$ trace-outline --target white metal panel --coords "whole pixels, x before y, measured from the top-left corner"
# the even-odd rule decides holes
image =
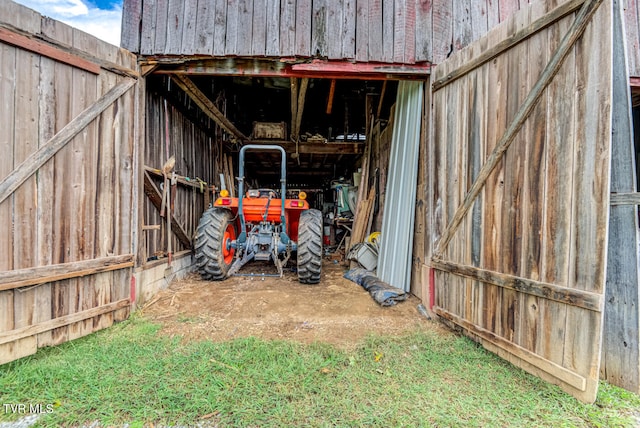
[[[419,148],[423,98],[423,82],[415,82],[403,81],[399,83],[395,112],[389,168],[386,191],[379,262],[377,274],[381,280],[409,292],[410,282],[417,182]]]

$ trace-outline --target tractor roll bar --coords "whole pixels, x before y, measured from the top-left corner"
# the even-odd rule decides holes
[[[244,158],[246,150],[255,150],[266,151],[271,150],[276,151],[280,151],[282,156],[281,161],[281,218],[282,228],[281,239],[286,245],[289,241],[289,238],[286,234],[285,209],[286,185],[286,152],[281,146],[275,145],[250,144],[242,147],[239,154],[239,175],[238,179],[239,183],[238,188],[238,210],[241,226],[240,235],[237,241],[244,242],[246,238],[245,229],[245,221],[242,204],[244,195]]]

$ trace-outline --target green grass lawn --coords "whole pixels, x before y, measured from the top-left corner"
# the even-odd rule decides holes
[[[370,337],[352,351],[343,351],[326,344],[305,345],[293,342],[240,339],[222,343],[201,342],[185,343],[158,334],[159,326],[136,316],[105,331],[57,347],[40,350],[36,355],[0,367],[0,403],[53,404],[53,412],[39,418],[38,426],[76,426],[98,420],[104,427],[127,423],[133,427],[153,424],[231,426],[585,426],[634,426],[640,416],[640,397],[602,382],[596,404],[582,404],[555,387],[533,377],[503,361],[464,337],[421,331],[399,337]],[[0,408],[0,421],[14,420],[19,416]]]

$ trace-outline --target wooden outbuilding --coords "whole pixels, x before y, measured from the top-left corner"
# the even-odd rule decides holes
[[[380,270],[384,279],[419,296],[433,316],[459,329],[512,363],[557,385],[585,402],[595,401],[599,378],[640,393],[640,319],[638,277],[638,143],[633,131],[640,118],[640,46],[638,0],[268,0],[124,0],[121,49],[6,0],[0,2],[0,200],[0,364],[109,326],[172,281],[192,269],[193,238],[200,216],[222,188],[235,192],[236,151],[246,142],[282,145],[288,153],[289,189],[306,190],[313,204],[331,214],[331,232],[361,243],[371,231],[382,231]],[[266,185],[278,183],[277,159],[258,154],[247,160],[251,179]],[[344,219],[349,204],[334,200],[338,188],[351,190],[357,204]]]

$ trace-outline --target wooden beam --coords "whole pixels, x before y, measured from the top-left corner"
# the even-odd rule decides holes
[[[438,315],[462,327],[471,333],[515,356],[535,366],[579,390],[586,391],[586,379],[578,374],[558,364],[544,358],[525,348],[515,344],[492,332],[476,325],[440,307],[435,306],[433,309]]]
[[[53,39],[41,34],[35,36],[14,27],[6,23],[0,23],[0,28],[18,37],[9,37],[5,42],[24,49],[69,65],[85,70],[94,74],[99,74],[101,69],[107,70],[116,74],[137,79],[141,76],[137,71],[120,65],[114,62],[102,59],[76,48],[62,44],[57,40]],[[114,51],[118,51],[116,47],[113,47]]]
[[[162,209],[162,195],[153,181],[147,171],[144,172],[144,191],[151,201],[155,208],[159,211]],[[186,233],[183,228],[171,213],[171,226],[172,230],[184,246],[188,248],[192,248],[191,240]]]
[[[127,78],[114,87],[70,122],[40,148],[30,156],[0,182],[0,204],[8,197],[22,184],[69,142],[79,133],[84,129],[108,107],[112,104],[132,87],[136,82],[136,80]]]
[[[89,275],[132,267],[134,258],[132,254],[106,257],[96,259],[30,268],[16,270],[4,272],[0,272],[0,291],[13,289],[27,286],[36,285],[73,278],[83,277]]]
[[[291,101],[291,119],[290,126],[291,134],[293,134],[294,125],[297,117],[298,92],[298,78],[292,77],[290,79],[291,93],[290,91]]]
[[[383,105],[384,99],[386,92],[388,82],[389,81],[385,80],[382,87],[377,109],[375,117],[375,121],[376,120],[380,119],[380,117]]]
[[[632,192],[630,193],[617,193],[611,194],[610,199],[610,205],[640,205],[640,192]]]
[[[199,106],[202,111],[220,126],[234,139],[240,142],[244,142],[250,140],[232,123],[226,117],[200,89],[195,85],[191,79],[184,75],[180,75],[172,74],[171,77],[174,82]]]
[[[336,84],[336,79],[332,79],[330,85],[329,93],[328,98],[326,110],[326,114],[329,115],[332,113],[333,102],[335,94]],[[386,85],[386,80],[385,83]]]
[[[464,277],[487,283],[546,299],[581,308],[597,312],[603,312],[604,304],[603,296],[599,294],[581,290],[561,286],[556,284],[546,283],[529,279],[487,270],[473,266],[463,265],[438,259],[432,259],[429,265],[435,269],[455,275]]]
[[[446,76],[433,82],[432,89],[436,91],[451,83],[464,75],[490,61],[519,43],[532,36],[543,29],[553,24],[563,17],[575,12],[586,0],[573,0],[568,2],[564,3],[524,28],[495,45],[472,60],[465,63],[459,68],[452,71]]]
[[[5,28],[0,28],[0,41],[43,56],[74,67],[84,70],[97,75],[100,74],[101,68],[98,64],[94,63],[45,43],[35,40],[23,35],[16,33]]]
[[[150,56],[145,58],[141,65],[158,63],[160,66],[152,73],[157,74],[184,75],[208,75],[268,77],[301,78],[319,78],[369,80],[406,79],[426,79],[431,72],[431,64],[424,64],[403,65],[383,63],[353,63],[347,60],[339,61],[311,60],[300,63],[288,63],[283,60],[251,60],[230,58],[220,59],[194,59],[190,57],[171,58]]]
[[[454,235],[458,227],[484,186],[487,179],[498,164],[538,102],[544,91],[560,69],[569,51],[580,37],[603,0],[587,0],[578,13],[568,32],[561,41],[559,46],[537,81],[529,93],[510,124],[481,169],[475,181],[464,198],[463,202],[456,210],[450,222],[438,242],[434,255],[440,257]]]
[[[300,142],[298,145],[298,153],[303,154],[335,154],[358,155],[363,153],[365,144],[363,143],[314,143]],[[283,147],[287,153],[295,153],[296,149],[296,144],[289,141],[273,140],[253,140],[251,144],[274,144]]]
[[[300,86],[298,90],[298,97],[296,105],[296,115],[295,120],[292,124],[291,138],[294,142],[298,139],[299,135],[302,117],[303,114],[309,80],[308,78],[302,78],[300,82]]]
[[[12,342],[24,338],[36,335],[50,330],[95,317],[96,316],[122,309],[129,307],[130,303],[130,299],[124,299],[109,304],[57,318],[41,323],[21,328],[3,332],[0,332],[0,345]]]

